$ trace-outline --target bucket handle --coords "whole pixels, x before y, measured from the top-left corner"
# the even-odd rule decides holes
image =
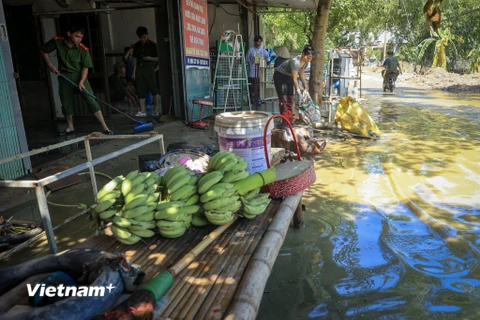
[[[264,150],[266,162],[268,168],[271,168],[271,164],[270,164],[267,146],[267,133],[268,127],[271,121],[275,118],[280,117],[285,120],[292,134],[295,145],[297,152],[298,160],[301,161],[301,157],[300,152],[296,138],[296,136],[290,123],[288,119],[284,116],[280,114],[276,114],[269,118],[269,119],[266,124],[264,131],[263,144],[264,142]]]

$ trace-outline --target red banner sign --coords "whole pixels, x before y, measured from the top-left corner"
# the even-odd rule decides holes
[[[185,60],[186,66],[209,67],[210,62],[209,55],[208,25],[207,0],[182,0],[184,40]]]

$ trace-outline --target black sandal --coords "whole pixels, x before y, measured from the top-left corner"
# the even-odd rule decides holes
[[[114,135],[114,132],[109,129],[105,130],[102,132],[106,135]]]
[[[70,131],[67,131],[66,129],[58,133],[58,136],[64,136],[74,134],[74,130]]]

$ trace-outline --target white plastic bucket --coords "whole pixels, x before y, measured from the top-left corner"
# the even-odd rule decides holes
[[[248,165],[246,170],[252,174],[259,171],[267,169],[264,148],[264,130],[267,122],[272,115],[271,113],[259,111],[244,111],[240,112],[233,112],[221,113],[215,117],[215,131],[217,132],[220,151],[230,151],[245,159]],[[269,158],[271,150],[271,132],[275,124],[271,120],[267,132],[267,147]]]

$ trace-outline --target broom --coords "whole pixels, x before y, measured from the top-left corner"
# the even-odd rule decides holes
[[[122,114],[128,118],[132,120],[138,124],[139,125],[133,128],[133,133],[139,133],[153,130],[153,124],[152,122],[148,123],[144,123],[135,119],[123,112],[117,109],[96,97],[96,96],[85,90],[82,92],[100,102],[106,106]],[[71,80],[60,73],[58,73],[58,76],[62,78],[79,89],[80,90],[77,84]]]
[[[144,286],[140,289],[132,293],[131,296],[111,310],[97,316],[94,319],[98,320],[103,319],[153,319],[154,313],[155,305],[174,283],[174,278],[186,267],[208,246],[236,221],[237,215],[232,221],[224,225],[218,227],[208,235],[181,259],[166,271],[162,271],[158,273]]]

